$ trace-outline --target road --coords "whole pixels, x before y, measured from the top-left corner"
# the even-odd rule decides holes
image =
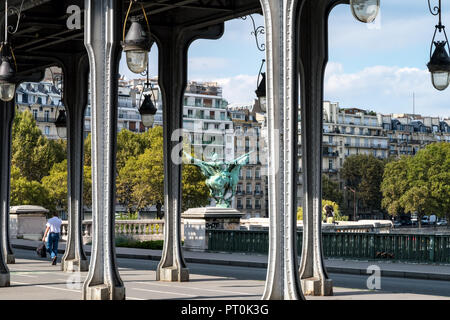
[[[155,282],[156,261],[127,259],[118,259],[119,270],[126,289],[127,299],[134,300],[159,299],[167,300],[172,299],[207,300],[222,299],[231,300],[254,299],[259,300],[264,290],[265,269],[225,266],[194,264],[189,264],[190,282],[178,283]],[[11,288],[0,288],[0,299],[65,299],[74,300],[81,298],[80,288],[87,274],[87,272],[70,274],[60,271],[60,265],[54,266],[50,265],[49,259],[38,258],[33,251],[15,249],[17,263],[9,266],[11,274]],[[436,299],[450,299],[450,282],[399,278],[381,277],[381,290],[367,290],[367,276],[336,274],[329,274],[334,282],[334,297],[306,297],[312,300],[330,299],[335,300],[371,300],[386,299],[393,300]]]

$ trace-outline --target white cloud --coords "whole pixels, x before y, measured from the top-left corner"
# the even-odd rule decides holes
[[[367,67],[359,71],[352,73],[345,73],[343,66],[338,63],[330,63],[325,74],[325,99],[338,102],[343,106],[352,107],[357,107],[365,109],[371,109],[378,112],[387,113],[411,113],[413,108],[413,103],[412,96],[414,91],[416,99],[415,102],[416,112],[425,115],[442,116],[446,117],[450,116],[450,88],[442,92],[438,91],[432,87],[429,71],[425,69],[413,68],[405,68],[386,66],[377,66]]]
[[[230,103],[247,104],[251,104],[254,100],[256,98],[255,91],[257,88],[257,76],[249,75],[245,75],[241,74],[236,76],[224,78],[216,79],[211,80],[217,82],[223,89],[223,97]]]

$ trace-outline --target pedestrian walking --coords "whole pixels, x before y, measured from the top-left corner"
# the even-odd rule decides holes
[[[53,216],[47,221],[46,228],[42,241],[44,242],[48,234],[47,246],[47,250],[50,254],[52,261],[52,265],[56,265],[57,259],[58,248],[58,244],[60,236],[62,220],[58,216],[58,212],[53,212]]]

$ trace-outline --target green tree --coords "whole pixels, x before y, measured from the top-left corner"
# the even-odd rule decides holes
[[[161,127],[156,127],[141,136],[148,148],[141,154],[134,157],[132,151],[125,164],[119,171],[117,182],[117,197],[118,201],[126,206],[129,213],[140,210],[149,205],[154,205],[158,202],[164,203],[164,180],[163,133]],[[196,167],[191,165],[184,165],[182,176],[182,209],[185,210],[190,207],[206,205],[209,201],[209,193],[200,170]]]
[[[56,141],[47,139],[36,125],[36,121],[28,110],[23,112],[18,112],[14,120],[12,132],[12,164],[20,170],[21,176],[30,181],[36,181],[40,182],[42,178],[48,175],[53,165],[60,162],[66,158],[66,143],[60,140]]]
[[[384,171],[385,161],[379,159],[372,155],[352,155],[346,159],[341,170],[341,176],[346,182],[346,184],[357,191],[357,196],[367,210],[381,210],[381,203],[382,195],[380,191],[380,187]]]
[[[62,208],[63,210],[67,210],[68,189],[67,182],[67,159],[61,162],[54,165],[50,171],[50,174],[42,179],[42,185],[45,189],[47,193],[49,201],[51,204],[52,208]],[[83,175],[83,205],[90,206],[92,201],[91,172],[91,168],[85,165]]]
[[[339,189],[339,183],[332,180],[325,175],[322,175],[322,198],[331,200],[331,201],[335,202],[340,205],[342,205],[343,199],[343,195],[341,191]]]
[[[384,171],[383,178],[380,188],[382,195],[382,207],[387,210],[390,215],[396,216],[404,212],[403,207],[401,200],[402,195],[404,195],[408,188],[407,170],[409,157],[404,156],[397,160],[387,163]]]
[[[11,206],[24,205],[39,205],[51,210],[52,208],[48,193],[46,189],[40,182],[36,181],[30,181],[21,175],[20,169],[13,165],[11,168],[11,175],[10,198],[10,202]]]
[[[434,143],[419,151],[415,156],[402,158],[396,161],[387,164],[381,189],[383,196],[383,205],[392,215],[402,211],[406,213],[416,213],[418,216],[419,226],[421,225],[421,217],[426,214],[435,214],[441,217],[448,216],[450,212],[450,143],[443,142],[439,143]]]
[[[325,211],[324,209],[326,205],[332,205],[335,216],[335,221],[348,221],[348,216],[342,216],[340,212],[339,205],[339,204],[333,201],[329,200],[322,199],[322,221],[325,220]],[[297,210],[297,220],[303,220],[303,209],[300,205]]]

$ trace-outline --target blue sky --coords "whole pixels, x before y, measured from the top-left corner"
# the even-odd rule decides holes
[[[427,0],[381,0],[380,15],[374,23],[368,25],[358,22],[353,18],[348,5],[340,5],[332,11],[329,21],[329,61],[325,77],[325,99],[338,102],[343,107],[356,107],[384,113],[412,113],[413,91],[415,95],[415,111],[424,115],[450,117],[450,88],[442,92],[436,90],[432,87],[430,77],[426,65],[429,60],[429,50],[437,18],[429,14]],[[251,34],[252,25],[250,20],[235,19],[226,23],[224,36],[218,40],[198,40],[193,43],[189,51],[189,80],[216,81],[223,85],[225,98],[232,103],[249,103],[255,96],[257,73],[265,53],[257,50],[254,38]],[[151,75],[157,75],[157,48],[153,46],[150,61]],[[450,27],[450,1],[443,1],[443,23]],[[120,71],[130,78],[134,77],[122,63]],[[265,23],[261,15],[253,15],[258,25]]]

